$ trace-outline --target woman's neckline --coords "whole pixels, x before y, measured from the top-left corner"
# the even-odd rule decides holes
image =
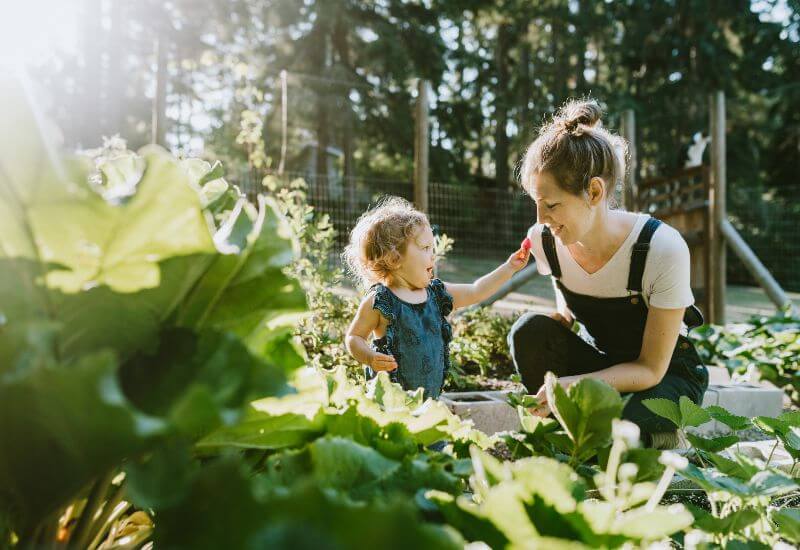
[[[646,221],[647,216],[642,214],[634,214],[636,218],[627,236],[608,259],[599,268],[592,272],[587,271],[574,257],[568,246],[562,245],[565,248],[570,260],[577,266],[583,276],[593,278],[602,272],[620,256],[621,251],[626,248],[630,241],[638,236],[637,228]]]

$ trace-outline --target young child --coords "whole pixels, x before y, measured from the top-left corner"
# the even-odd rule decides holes
[[[496,269],[471,284],[444,283],[433,276],[434,264],[434,236],[427,217],[403,198],[390,197],[362,215],[352,232],[343,256],[350,270],[369,291],[359,307],[346,335],[346,347],[356,360],[366,365],[367,376],[372,377],[379,371],[388,371],[392,380],[410,391],[422,386],[426,397],[439,398],[449,364],[449,345],[452,335],[447,317],[453,309],[468,306],[488,298],[528,262],[530,252],[522,247]],[[371,335],[375,337],[370,346],[368,340]]]

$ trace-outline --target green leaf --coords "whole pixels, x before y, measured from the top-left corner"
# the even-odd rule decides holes
[[[585,498],[585,486],[581,479],[571,468],[552,459],[541,457],[532,457],[514,462],[511,467],[511,471],[515,480],[530,494],[537,494],[547,504],[562,514],[576,511],[577,503]]]
[[[705,510],[690,503],[685,504],[694,517],[694,526],[709,533],[727,535],[741,532],[745,528],[760,519],[761,515],[760,511],[754,508],[744,508],[736,511],[723,518],[717,518]]]
[[[781,536],[793,543],[800,543],[800,508],[783,508],[770,511],[770,518],[777,526]]]
[[[681,411],[678,404],[671,400],[662,398],[656,398],[652,399],[647,399],[642,401],[642,404],[655,414],[669,420],[679,428],[681,427]]]
[[[324,431],[324,418],[321,414],[312,420],[301,414],[285,414],[275,416],[253,411],[242,421],[235,425],[218,429],[197,442],[196,447],[203,452],[218,451],[225,447],[271,450],[292,447],[297,447],[320,436]]]
[[[386,458],[375,450],[358,444],[348,439],[337,437],[326,437],[317,440],[309,446],[310,453],[315,479],[322,487],[331,487],[345,490],[355,485],[361,485],[391,476],[400,466],[398,462]]]
[[[548,400],[555,415],[572,441],[571,451],[573,464],[587,459],[596,453],[598,449],[609,444],[611,437],[611,421],[621,415],[624,405],[619,393],[606,383],[592,379],[584,379],[574,384],[565,392],[551,374],[546,379],[546,386],[548,393]]]
[[[170,413],[178,424],[183,424],[191,431],[186,434],[195,439],[222,424],[223,415],[229,424],[235,419],[240,407],[255,397],[267,394],[283,393],[286,389],[281,371],[255,356],[233,335],[208,330],[199,334],[186,329],[171,329],[163,332],[155,350],[138,354],[120,368],[120,379],[125,393],[141,409],[151,414],[164,416]],[[179,400],[184,400],[177,410]],[[191,407],[192,399],[197,404]]]
[[[693,516],[681,505],[667,507],[662,505],[652,511],[648,511],[643,507],[625,512],[615,519],[610,529],[612,533],[618,533],[636,540],[655,540],[663,538],[684,530],[692,524]]]
[[[756,473],[749,479],[745,480],[725,475],[713,469],[700,469],[690,463],[681,474],[697,483],[707,491],[723,491],[742,498],[779,496],[798,489],[797,483],[790,477],[782,472],[763,470]]]
[[[697,405],[685,396],[680,396],[679,401],[679,407],[681,415],[681,428],[701,426],[700,425],[711,420],[711,417],[709,413],[701,407]]]
[[[735,435],[728,435],[711,438],[707,438],[693,434],[687,432],[686,436],[688,440],[695,448],[710,452],[719,452],[740,441],[739,437]]]
[[[744,430],[750,427],[751,423],[749,418],[732,414],[722,407],[715,405],[710,406],[705,408],[705,409],[713,419],[724,424],[734,431]]]
[[[136,411],[125,398],[118,385],[116,377],[116,363],[112,354],[107,352],[87,356],[71,366],[57,365],[29,371],[13,379],[4,379],[0,385],[0,478],[0,510],[12,511],[16,526],[23,532],[39,519],[63,506],[82,488],[100,474],[112,469],[124,458],[145,450],[167,431],[165,423]]]

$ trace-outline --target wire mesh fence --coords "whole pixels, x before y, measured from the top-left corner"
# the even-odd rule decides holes
[[[528,229],[535,221],[535,203],[521,190],[484,188],[472,186],[431,182],[429,186],[429,218],[436,232],[445,234],[456,241],[451,255],[496,259],[504,259],[518,248]],[[327,214],[337,233],[336,252],[342,251],[359,216],[387,196],[397,196],[413,201],[413,184],[407,181],[335,177],[316,177],[298,173],[284,175],[285,180],[303,176],[308,186],[308,200],[317,212]],[[259,191],[261,181],[246,175],[236,181],[251,197]]]
[[[736,188],[728,191],[728,217],[747,243],[783,288],[790,291],[800,291],[800,202],[796,201],[800,194],[800,184],[791,184],[772,189],[746,188]],[[729,250],[728,255],[727,276],[728,282],[734,284],[755,285],[755,281],[737,257]]]
[[[476,186],[430,182],[429,187],[429,217],[436,230],[454,239],[453,256],[502,260],[518,247],[527,230],[535,221],[534,202],[520,189],[499,189]],[[791,198],[800,196],[800,185],[782,187],[780,192],[752,189],[739,189],[730,192],[728,203],[729,218],[755,253],[785,290],[800,291],[800,203]],[[283,175],[287,180],[302,176],[308,184],[308,200],[317,211],[328,215],[337,233],[335,252],[339,254],[347,243],[350,232],[361,214],[390,194],[413,200],[412,181],[334,177],[318,177],[305,173]],[[756,285],[755,281],[735,254],[728,252],[727,276],[729,284]],[[245,192],[252,196],[261,190],[261,176],[241,174],[233,178]]]

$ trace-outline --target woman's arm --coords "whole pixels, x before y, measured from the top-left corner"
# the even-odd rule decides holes
[[[605,381],[620,392],[633,392],[646,390],[658,384],[666,373],[678,338],[685,309],[669,309],[650,307],[648,313],[640,355],[635,361],[617,364],[607,368],[590,373],[559,378],[559,383],[566,387],[584,378],[592,378]],[[541,405],[536,414],[550,414],[546,407],[542,407],[546,400],[544,386],[536,393]]]
[[[393,356],[376,352],[370,348],[367,340],[375,329],[379,328],[380,320],[380,313],[373,308],[375,295],[371,294],[361,302],[355,317],[348,328],[345,338],[345,345],[350,354],[360,363],[368,365],[375,371],[394,371],[398,366]]]
[[[470,284],[463,284],[445,283],[445,288],[453,298],[453,307],[456,309],[468,306],[482,301],[490,297],[495,293],[518,271],[527,265],[530,255],[528,251],[521,248],[515,252],[499,267]]]

